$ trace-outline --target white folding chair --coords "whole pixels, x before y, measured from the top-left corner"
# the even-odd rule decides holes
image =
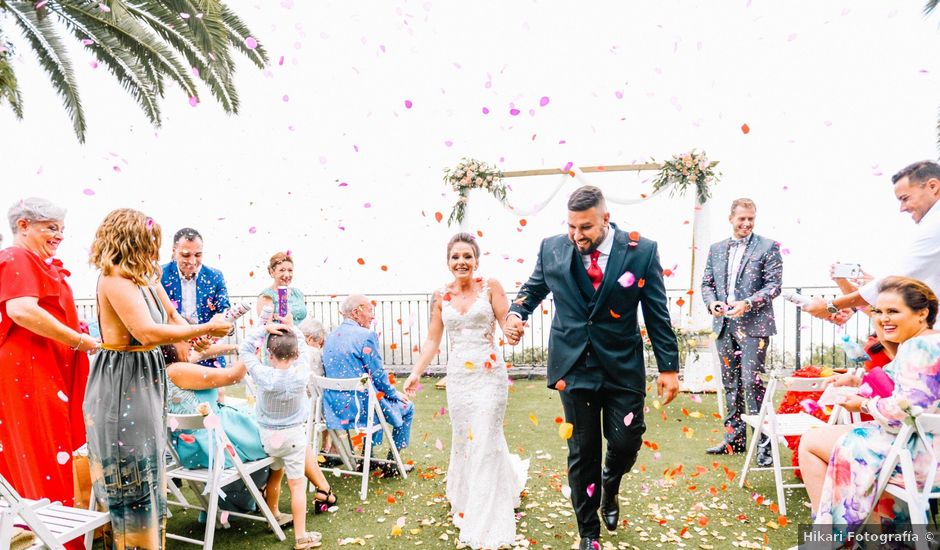
[[[321,456],[339,459],[342,463],[346,470],[355,470],[355,458],[348,437],[348,431],[332,429],[327,426],[323,412],[322,392],[315,383],[310,383],[312,405],[310,418],[308,422],[309,429],[309,443],[317,453],[317,457]],[[327,433],[330,437],[331,445],[336,449],[336,453],[322,453],[324,438]],[[312,482],[308,482],[308,491],[313,493],[316,489]]]
[[[240,480],[245,484],[255,501],[262,515],[228,511],[227,515],[259,521],[266,521],[281,542],[285,539],[284,533],[251,477],[251,474],[271,464],[274,460],[269,457],[244,464],[239,458],[222,428],[209,429],[209,433],[213,440],[213,455],[210,468],[189,469],[182,466],[179,456],[172,444],[172,430],[206,430],[205,417],[200,414],[168,414],[168,424],[173,427],[168,430],[168,448],[174,461],[167,467],[168,488],[175,500],[168,499],[168,505],[206,512],[206,528],[203,541],[167,532],[166,537],[201,546],[206,550],[212,550],[216,525],[219,520],[218,494],[228,485]],[[195,494],[198,504],[190,503],[173,481],[178,479],[187,483]],[[226,455],[233,465],[228,468],[224,467]],[[202,493],[208,487],[207,494]]]
[[[110,517],[109,513],[64,506],[58,503],[51,503],[48,499],[32,500],[22,498],[7,480],[0,475],[0,548],[9,548],[15,524],[26,524],[37,538],[31,548],[48,548],[52,550],[64,550],[63,544],[85,534],[85,547],[90,549],[95,529],[109,523]]]
[[[368,392],[367,409],[360,414],[366,414],[367,422],[363,427],[349,428],[364,435],[364,447],[362,455],[356,455],[350,450],[352,460],[361,460],[361,472],[351,467],[346,470],[333,467],[332,471],[344,474],[362,476],[360,495],[361,500],[365,500],[367,496],[368,485],[371,463],[389,464],[394,463],[403,478],[407,478],[407,473],[403,462],[392,437],[392,431],[378,403],[377,394],[368,376],[364,375],[360,378],[345,378],[341,379],[312,376],[313,380],[320,394],[319,402],[322,412],[323,392],[328,390],[362,392]],[[371,458],[372,435],[381,430],[384,434],[385,440],[389,446],[393,456],[393,460]],[[314,426],[314,431],[322,428]],[[315,448],[315,453],[320,451]]]
[[[791,377],[782,379],[778,376],[772,375],[766,389],[764,398],[758,414],[742,415],[742,419],[754,430],[739,481],[739,486],[744,487],[749,472],[772,470],[774,474],[778,506],[782,515],[786,515],[785,489],[805,488],[804,483],[783,483],[783,470],[796,470],[794,466],[781,466],[780,444],[785,442],[785,436],[802,436],[811,429],[826,426],[825,422],[804,412],[784,414],[776,414],[774,397],[781,380],[787,390],[801,392],[812,392],[821,391],[825,378],[805,378]],[[751,467],[751,462],[756,452],[761,435],[766,435],[769,439],[773,464],[769,467]]]
[[[904,501],[908,506],[912,526],[925,526],[929,523],[930,499],[940,499],[940,490],[936,490],[934,486],[937,470],[940,465],[928,435],[940,436],[940,414],[924,414],[918,415],[912,424],[908,422],[904,423],[886,457],[878,476],[878,483],[876,503],[886,491],[897,500]],[[918,487],[913,461],[913,456],[910,450],[911,443],[924,447],[930,459],[923,488]],[[900,484],[891,483],[897,465],[900,465]],[[919,550],[928,548],[924,537],[919,537],[915,547]]]

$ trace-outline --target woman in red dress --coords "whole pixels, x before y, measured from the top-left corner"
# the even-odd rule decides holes
[[[8,213],[14,240],[13,246],[0,251],[0,472],[24,498],[47,498],[71,506],[74,497],[72,453],[85,443],[85,428],[82,415],[82,404],[89,366],[87,352],[98,349],[97,341],[79,330],[79,320],[71,289],[65,279],[70,274],[54,256],[63,238],[65,210],[44,199],[28,198],[13,204]]]

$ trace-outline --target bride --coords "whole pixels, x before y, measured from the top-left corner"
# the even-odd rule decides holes
[[[528,462],[510,453],[503,432],[503,424],[508,397],[508,376],[500,351],[493,342],[496,323],[502,328],[509,306],[504,290],[497,280],[474,277],[481,251],[474,237],[467,233],[459,233],[450,240],[447,247],[448,266],[455,280],[434,293],[428,335],[419,358],[404,386],[404,391],[412,397],[416,394],[421,376],[439,349],[443,332],[447,328],[449,348],[446,394],[452,426],[452,446],[445,493],[451,504],[454,524],[460,529],[459,541],[471,547],[492,549],[513,544],[515,539],[515,519],[514,508],[518,507],[527,476]]]

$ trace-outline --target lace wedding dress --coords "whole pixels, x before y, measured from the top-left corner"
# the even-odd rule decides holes
[[[465,313],[460,312],[445,299],[442,304],[442,319],[448,335],[449,349],[446,394],[452,426],[452,447],[445,494],[452,505],[453,522],[460,530],[459,540],[473,548],[497,548],[502,545],[511,545],[515,539],[515,508],[519,506],[521,492],[525,485],[529,463],[510,453],[503,433],[503,424],[508,397],[508,375],[493,336],[495,317],[490,301],[488,285],[485,281],[481,292]]]

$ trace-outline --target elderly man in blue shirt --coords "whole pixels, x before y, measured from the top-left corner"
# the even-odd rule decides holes
[[[392,426],[392,435],[397,449],[408,447],[414,410],[414,404],[391,384],[384,368],[377,334],[370,328],[374,318],[374,305],[365,295],[351,295],[341,304],[341,313],[345,320],[327,337],[323,350],[323,365],[325,376],[331,378],[358,378],[365,374],[369,376],[374,387],[380,398],[379,403],[387,422]],[[368,421],[366,414],[369,396],[363,392],[326,390],[324,394],[324,415],[329,428],[347,430],[366,426]],[[379,445],[382,441],[382,430],[373,434],[373,445]],[[395,475],[398,469],[385,467],[386,475]]]

